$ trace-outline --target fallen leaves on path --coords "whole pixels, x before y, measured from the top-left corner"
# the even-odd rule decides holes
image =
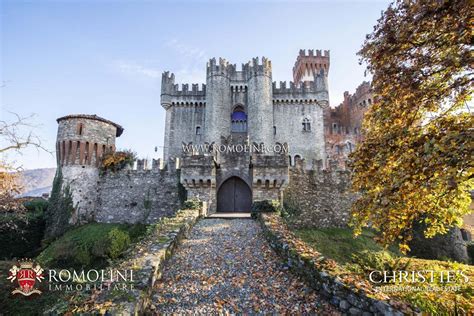
[[[167,313],[225,313],[245,313],[314,314],[337,315],[338,313],[331,305],[303,283],[300,279],[289,272],[269,246],[262,234],[261,228],[255,221],[247,219],[224,220],[220,219],[206,219],[199,222],[171,259],[166,263],[162,279],[156,282],[153,295],[153,311],[158,314]]]

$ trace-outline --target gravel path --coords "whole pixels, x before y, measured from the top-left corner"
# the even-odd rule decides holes
[[[203,219],[193,228],[188,239],[184,241],[172,258],[166,264],[162,279],[155,284],[151,309],[157,313],[191,313],[205,314],[228,313],[285,313],[337,315],[339,314],[334,308],[287,270],[265,240],[260,227],[255,221],[247,219]]]

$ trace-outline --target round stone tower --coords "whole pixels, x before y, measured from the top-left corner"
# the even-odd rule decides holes
[[[216,64],[216,59],[214,58],[209,61],[207,68],[206,91],[205,133],[205,140],[210,143],[215,142],[216,144],[220,144],[220,137],[223,136],[227,137],[230,133],[231,121],[230,112],[231,114],[231,86],[230,82],[232,74],[235,73],[235,65],[230,65],[225,59],[219,58],[219,64]]]
[[[95,115],[88,115],[80,114],[78,115],[70,115],[58,118],[58,129],[56,147],[57,167],[62,169],[63,179],[63,184],[69,184],[71,189],[75,208],[75,213],[72,217],[72,222],[84,222],[93,218],[95,212],[97,193],[97,182],[99,179],[99,166],[102,156],[107,152],[115,150],[115,139],[122,134],[123,129],[120,125]]]
[[[262,64],[259,64],[259,59],[255,58],[245,66],[245,69],[248,81],[248,132],[250,143],[264,143],[265,146],[273,146],[273,114],[272,91],[272,82],[271,61],[264,57],[262,59]]]

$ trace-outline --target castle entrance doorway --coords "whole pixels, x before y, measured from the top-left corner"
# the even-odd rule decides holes
[[[245,181],[238,177],[234,176],[226,180],[220,187],[217,194],[217,212],[250,212],[252,200],[252,193],[250,188]]]

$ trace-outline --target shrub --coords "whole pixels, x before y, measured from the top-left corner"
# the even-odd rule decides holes
[[[301,213],[300,209],[298,208],[294,202],[285,200],[281,209],[281,211],[280,215],[284,218],[289,218],[299,216]]]
[[[45,212],[47,209],[49,204],[48,201],[41,198],[37,198],[26,201],[23,204],[26,209],[30,212]]]
[[[108,224],[96,223],[91,223],[71,230],[67,232],[48,246],[37,258],[40,263],[48,267],[57,268],[74,268],[78,267],[87,268],[89,267],[98,268],[105,266],[108,260],[117,258],[128,248],[130,244],[146,233],[146,225],[140,225]]]
[[[113,228],[108,234],[108,251],[109,256],[111,259],[115,259],[119,257],[127,248],[130,244],[131,243],[129,234],[128,233],[123,231],[116,228]]]
[[[384,250],[380,251],[364,250],[352,255],[352,261],[357,265],[364,271],[375,271],[373,270],[382,271],[404,270],[399,268],[399,258],[394,256],[389,252]]]
[[[79,265],[85,267],[90,265],[92,260],[93,260],[91,252],[88,246],[86,245],[81,245],[76,248],[75,253],[75,259]]]
[[[104,155],[101,162],[101,171],[103,172],[110,171],[115,172],[123,169],[127,166],[132,166],[136,158],[136,154],[130,150],[122,150],[124,151],[109,152]]]
[[[256,218],[258,213],[267,212],[280,212],[281,214],[282,209],[280,204],[278,200],[265,200],[261,201],[256,201],[252,203],[251,210],[251,216],[252,218]]]
[[[35,257],[40,250],[45,228],[44,216],[44,210],[47,209],[47,202],[41,199],[35,199],[22,202],[22,206],[26,212],[18,212],[14,210],[11,212],[0,212],[0,259],[10,259],[24,257]]]
[[[201,208],[203,204],[203,202],[198,199],[192,198],[194,199],[186,200],[184,203],[183,208],[186,209],[192,209],[196,210]]]

